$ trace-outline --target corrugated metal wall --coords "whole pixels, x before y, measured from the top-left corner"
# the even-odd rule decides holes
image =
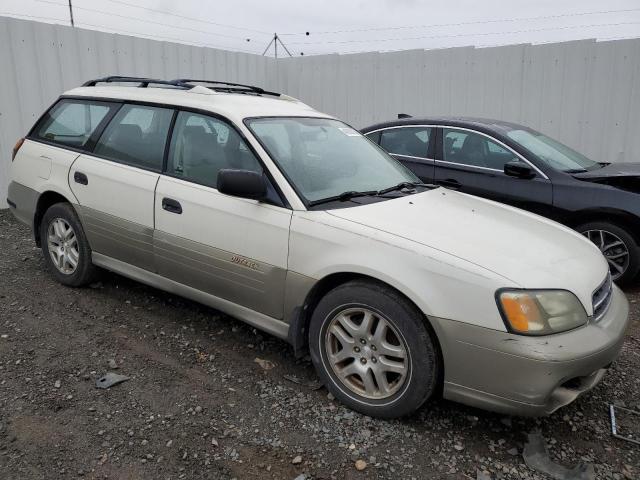
[[[349,55],[329,55],[278,60],[279,88],[325,112],[346,120],[359,128],[380,121],[396,118],[398,112],[415,115],[459,115],[495,118],[522,123],[556,138],[595,159],[614,162],[640,161],[640,39],[603,42],[588,40],[557,44],[519,45],[477,49],[471,47],[434,50],[417,50],[388,53],[369,53]]]
[[[590,40],[540,45],[520,45],[478,49],[471,47],[424,51],[416,50],[388,53],[371,53],[274,59],[255,55],[203,48],[0,17],[0,208],[6,206],[5,200],[11,149],[15,140],[24,134],[42,112],[60,93],[89,79],[111,74],[139,75],[163,78],[200,77],[260,85],[297,97],[316,108],[341,118],[358,127],[393,118],[400,112],[416,115],[462,115],[498,118],[525,124],[551,135],[595,159],[618,162],[640,160],[640,39],[597,42]]]
[[[16,140],[27,132],[40,115],[63,91],[81,85],[85,80],[115,74],[167,78],[213,78],[235,82],[263,85],[270,89],[276,89],[275,61],[267,57],[184,45],[42,23],[0,17],[0,208],[5,208],[11,152]]]

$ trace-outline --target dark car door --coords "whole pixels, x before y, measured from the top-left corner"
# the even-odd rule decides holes
[[[445,127],[438,129],[434,179],[435,183],[453,189],[508,204],[546,216],[551,214],[553,197],[551,181],[540,171],[520,157],[507,146],[486,134],[463,128]],[[507,175],[503,172],[505,163],[518,160],[528,163],[536,174],[531,178],[521,178]]]
[[[377,143],[386,151],[416,174],[423,182],[432,183],[434,178],[434,161],[435,143],[433,133],[436,129],[428,126],[414,125],[390,127],[367,134],[368,138]]]

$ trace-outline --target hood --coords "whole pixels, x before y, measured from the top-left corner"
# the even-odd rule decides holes
[[[576,294],[585,305],[587,312],[591,312],[591,294],[605,278],[608,271],[608,265],[596,246],[574,231],[547,219],[506,205],[441,188],[418,194],[362,206],[327,211],[332,215],[395,235],[460,258],[489,270],[505,278],[505,287],[566,289]]]
[[[572,174],[575,179],[609,185],[618,188],[636,193],[640,193],[640,163],[616,163],[607,165],[600,169],[584,172]]]

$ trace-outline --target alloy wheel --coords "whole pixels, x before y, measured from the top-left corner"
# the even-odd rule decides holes
[[[74,273],[77,268],[80,256],[77,236],[70,224],[65,220],[61,218],[55,218],[50,223],[47,230],[47,240],[48,250],[54,265],[63,274],[70,275]]]
[[[389,320],[367,308],[351,308],[339,312],[330,322],[326,330],[325,347],[327,358],[334,373],[345,387],[358,395],[372,399],[385,399],[397,393],[405,383],[409,373],[409,354],[406,342]]]
[[[626,244],[616,235],[610,232],[603,230],[588,230],[581,233],[596,245],[603,254],[609,265],[611,273],[612,280],[616,280],[625,273],[629,265],[630,257],[629,251]]]

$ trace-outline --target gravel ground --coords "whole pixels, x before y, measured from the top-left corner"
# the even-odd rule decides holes
[[[597,478],[640,479],[640,449],[632,444],[611,437],[607,403],[640,409],[640,287],[627,290],[634,320],[620,358],[598,388],[544,420],[505,417],[441,400],[432,401],[413,417],[399,421],[375,420],[344,408],[318,386],[309,359],[296,360],[287,344],[206,307],[106,272],[91,288],[73,289],[60,286],[45,271],[41,253],[34,245],[29,230],[4,211],[0,213],[0,479],[80,478],[121,479],[236,478],[277,479],[312,478],[475,479],[479,469],[495,479],[546,479],[526,466],[521,455],[527,432],[538,430],[545,436],[552,458],[568,467],[582,460],[594,464]],[[132,377],[129,381],[103,391],[95,388],[95,380],[110,370]],[[624,425],[640,431],[640,415]]]

